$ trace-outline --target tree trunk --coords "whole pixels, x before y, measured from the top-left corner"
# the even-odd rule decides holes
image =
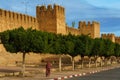
[[[25,74],[25,57],[26,53],[23,53],[23,57],[22,66],[22,75],[24,78]]]
[[[72,68],[73,72],[75,69],[74,58],[73,56],[72,58]]]
[[[82,61],[84,61],[84,57],[81,57],[81,70],[84,66],[84,62]]]
[[[61,73],[61,56],[60,54],[59,61],[59,70]]]
[[[90,69],[91,65],[91,61],[89,61],[89,66],[88,66]]]
[[[101,64],[101,68],[103,66],[103,62],[101,60],[100,66]]]
[[[95,61],[95,67],[97,67],[97,61]]]
[[[88,66],[90,69],[91,65],[91,58],[89,56],[89,62]]]

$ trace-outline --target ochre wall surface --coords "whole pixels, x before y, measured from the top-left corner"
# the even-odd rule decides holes
[[[23,26],[25,29],[32,27],[34,30],[37,26],[37,21],[35,17],[34,19],[34,17],[19,13],[9,11],[1,9],[0,10],[0,32],[7,30],[9,30]]]
[[[23,27],[26,29],[32,27],[34,29],[35,29],[48,32],[53,32],[53,33],[66,35],[70,33],[74,35],[80,35],[82,34],[91,36],[93,38],[99,38],[100,36],[100,24],[97,22],[93,21],[92,23],[90,22],[84,22],[86,21],[80,22],[78,23],[78,27],[77,29],[73,27],[69,27],[66,23],[65,8],[61,6],[57,5],[50,5],[46,6],[42,5],[44,6],[37,6],[36,9],[36,17],[32,17],[32,16],[15,12],[9,11],[2,9],[0,9],[0,32],[7,30],[11,30],[22,26]],[[15,63],[16,60],[21,61],[22,59],[22,55],[20,54],[11,54],[5,50],[2,44],[0,46],[0,56],[3,61],[3,63],[0,63],[1,64],[5,63],[4,64],[6,65],[10,63]],[[28,62],[32,60],[32,62],[39,62],[41,59],[41,55],[37,54],[32,54],[28,55],[27,54],[26,61],[28,61]],[[116,40],[117,41],[118,41],[117,37]]]
[[[66,35],[70,33],[76,35],[80,35],[82,34],[91,36],[93,38],[99,38],[100,36],[100,25],[99,23],[94,21],[91,24],[90,22],[86,23],[85,21],[81,22],[79,22],[78,27],[78,29],[70,27],[67,25],[66,24],[65,11],[64,7],[57,5],[50,5],[46,6],[37,6],[36,9],[36,17],[34,17],[24,14],[13,12],[1,9],[0,10],[0,32],[7,30],[9,30],[23,26],[26,29],[32,27],[34,29],[35,29],[48,32],[53,32],[53,33]]]

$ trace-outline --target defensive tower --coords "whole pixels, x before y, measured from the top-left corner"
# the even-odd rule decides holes
[[[120,37],[115,37],[115,42],[119,44],[120,44]]]
[[[112,41],[113,42],[115,42],[115,35],[111,33],[112,34],[101,34],[101,37],[104,39],[108,39]]]
[[[91,24],[89,20],[87,24],[85,21],[81,22],[80,20],[78,27],[79,31],[80,29],[80,34],[88,35],[93,38],[100,38],[100,24],[99,23],[94,21],[93,21]]]
[[[39,29],[43,31],[56,33],[59,34],[66,34],[65,18],[65,12],[64,8],[58,5],[53,5],[55,6],[49,5],[47,7],[45,6],[37,6],[36,9],[36,16],[38,23]]]

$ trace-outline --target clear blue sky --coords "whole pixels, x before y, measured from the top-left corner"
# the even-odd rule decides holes
[[[94,21],[92,20],[100,22],[101,26],[101,33],[113,33],[118,36],[120,36],[120,0],[0,0],[0,8],[13,11],[16,12],[25,13],[25,6],[27,6],[27,14],[34,16],[36,16],[36,10],[35,12],[36,6],[37,5],[41,5],[45,4],[43,5],[52,4],[58,4],[64,7],[65,7],[66,11],[66,21],[70,27],[73,20],[74,21],[76,22],[76,28],[78,24],[78,21],[84,21],[82,20],[89,21]],[[27,5],[25,4],[26,2],[27,4]]]

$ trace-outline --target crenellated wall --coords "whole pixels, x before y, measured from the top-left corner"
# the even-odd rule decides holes
[[[69,33],[73,35],[80,35],[80,31],[79,30],[72,27],[70,27],[66,26],[66,31],[68,35]]]
[[[23,14],[9,11],[1,9],[0,10],[0,20],[1,18],[0,23],[0,32],[7,30],[9,30],[23,26],[25,29],[32,27],[32,28],[36,28],[37,26],[37,21],[35,17],[30,16]]]
[[[116,42],[115,39],[115,35],[112,33],[108,33],[110,34],[101,34],[101,37],[104,39],[108,39],[112,41],[112,42]]]
[[[119,44],[120,44],[120,37],[115,37],[115,42]]]
[[[87,24],[84,20],[83,22],[81,21],[80,20],[78,27],[79,31],[80,29],[80,34],[88,35],[92,37],[93,38],[100,38],[100,24],[99,23],[94,21],[93,21],[91,24],[89,20]]]
[[[87,21],[89,22],[81,21],[78,24],[78,29],[71,27],[67,26],[66,24],[65,11],[64,7],[60,6],[55,4],[56,5],[50,5],[46,6],[42,5],[43,6],[37,6],[36,9],[36,17],[33,17],[28,15],[15,12],[8,11],[6,10],[0,9],[0,32],[7,30],[9,30],[23,26],[26,29],[32,27],[34,29],[40,30],[42,31],[51,32],[53,33],[66,35],[70,33],[74,35],[80,35],[82,34],[90,36],[92,38],[100,38],[100,23],[93,21],[94,22]],[[4,57],[4,61],[9,62],[7,61],[11,62],[9,63],[14,62],[19,59],[20,60],[21,60],[20,55],[10,55],[4,50],[3,52],[4,47],[0,45],[0,57],[2,60],[3,54],[4,53],[6,53],[5,56],[8,56],[6,57]],[[102,34],[101,37],[105,39],[110,39],[112,41],[120,44],[120,37],[115,37],[115,35],[113,34]],[[28,56],[27,59],[28,61],[35,62],[40,61],[41,57],[42,56],[36,55],[31,54],[31,56],[35,56],[33,57]],[[15,56],[17,57],[17,58],[13,60],[13,58],[11,58]],[[13,56],[9,59],[7,58],[10,56]],[[43,57],[45,57],[44,55]]]
[[[52,32],[58,34],[62,34],[67,35],[69,33],[76,35],[80,35],[82,34],[91,36],[93,38],[99,38],[100,36],[100,25],[99,23],[94,21],[91,24],[90,22],[86,23],[85,21],[81,22],[79,22],[78,29],[72,28],[66,25],[65,16],[65,9],[61,6],[55,4],[55,5],[51,6],[53,5],[43,6],[45,5],[39,6],[37,6],[36,9],[36,18],[31,16],[19,13],[9,11],[1,9],[0,10],[0,32],[7,30],[13,29],[16,28],[23,26],[26,29],[32,27],[34,29],[35,29],[48,32]]]

